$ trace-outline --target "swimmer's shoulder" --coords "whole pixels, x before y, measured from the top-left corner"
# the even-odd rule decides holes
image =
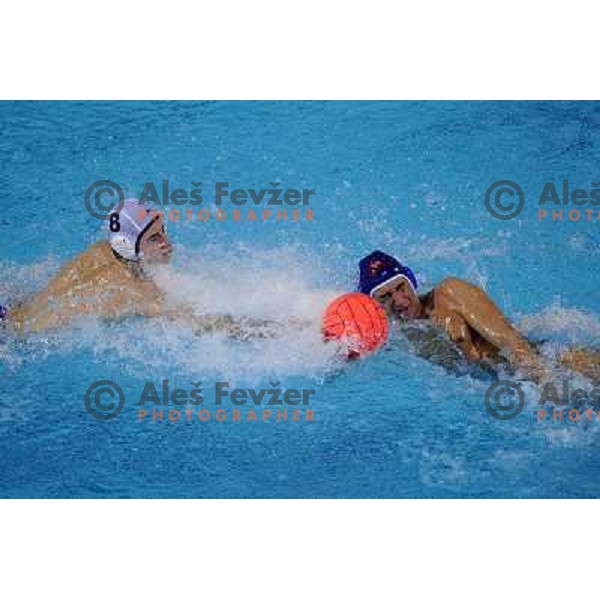
[[[437,293],[451,295],[458,293],[462,293],[466,291],[481,289],[473,284],[458,277],[452,276],[444,279],[436,285],[433,291]]]
[[[69,260],[63,265],[58,273],[60,275],[68,273],[71,274],[75,271],[93,270],[113,262],[118,262],[112,254],[109,242],[98,242],[93,244],[83,251]]]
[[[35,296],[39,299],[50,297],[59,298],[75,289],[82,291],[86,285],[94,285],[95,281],[108,283],[117,274],[123,269],[118,260],[113,257],[110,246],[107,242],[99,242],[89,247],[62,266],[58,273],[52,278],[44,289]]]
[[[457,277],[452,276],[446,278],[441,281],[428,293],[421,297],[421,302],[429,307],[430,314],[445,318],[449,315],[455,313],[460,314],[462,305],[467,301],[479,298],[485,293],[481,288],[467,281]]]
[[[114,280],[119,279],[119,275],[126,271],[125,267],[114,255],[108,242],[102,241],[93,244],[71,260],[62,268],[59,274],[63,278],[69,279],[73,282],[94,281],[97,277],[101,280]]]
[[[452,276],[446,278],[436,285],[432,291],[436,306],[440,303],[457,302],[468,297],[476,296],[485,293],[479,286],[460,278]]]
[[[75,258],[72,262],[77,264],[84,268],[91,269],[99,268],[108,265],[113,266],[120,263],[113,254],[109,241],[101,241],[93,244]]]

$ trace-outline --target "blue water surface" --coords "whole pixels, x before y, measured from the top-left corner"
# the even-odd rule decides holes
[[[91,182],[107,179],[119,182],[130,195],[139,194],[147,180],[187,188],[200,181],[206,206],[214,212],[214,184],[226,180],[234,187],[289,187],[313,189],[314,220],[239,222],[216,220],[168,223],[176,254],[165,279],[171,291],[200,310],[283,320],[291,315],[317,319],[327,300],[355,286],[358,259],[377,248],[396,254],[412,266],[424,290],[453,274],[483,286],[509,317],[530,335],[563,347],[574,344],[600,345],[599,282],[600,233],[597,221],[537,221],[537,200],[545,182],[566,180],[589,190],[600,180],[600,104],[569,102],[97,102],[0,103],[0,302],[18,302],[42,287],[60,266],[103,236],[100,222],[85,211],[84,195]],[[0,331],[0,497],[379,497],[597,497],[600,493],[600,423],[535,422],[536,387],[527,383],[527,408],[512,421],[492,419],[483,398],[491,381],[473,374],[450,373],[414,355],[397,327],[385,349],[367,359],[343,366],[321,344],[315,329],[274,340],[232,341],[216,336],[201,338],[183,326],[160,321],[80,322],[68,330],[19,339]],[[311,404],[316,420],[251,422],[138,420],[136,401],[148,380],[160,385],[165,378],[176,388],[202,381],[206,408],[214,412],[213,383],[225,380],[238,387],[315,388]],[[118,381],[127,399],[124,411],[111,421],[96,420],[85,408],[84,393],[95,380]],[[519,217],[505,221],[491,217],[483,200],[490,183],[506,179],[520,183],[527,201]]]

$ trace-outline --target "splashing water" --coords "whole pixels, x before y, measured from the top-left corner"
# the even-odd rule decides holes
[[[597,123],[597,104],[553,103],[305,103],[5,104],[0,107],[2,177],[0,181],[0,303],[22,301],[41,288],[64,263],[99,238],[99,225],[85,211],[82,198],[90,183],[107,176],[134,193],[146,182],[170,178],[174,186],[202,180],[204,191],[215,181],[232,181],[232,187],[263,186],[279,177],[285,186],[315,188],[315,222],[237,224],[230,221],[169,225],[169,234],[177,248],[173,265],[155,274],[170,303],[186,303],[191,312],[275,321],[272,338],[235,341],[220,335],[196,336],[191,324],[160,319],[129,319],[113,323],[82,319],[68,329],[18,339],[0,330],[0,496],[282,497],[598,497],[599,424],[537,423],[525,414],[535,410],[540,388],[525,382],[526,408],[513,422],[496,421],[486,412],[484,398],[490,382],[468,370],[451,372],[417,357],[396,326],[389,344],[371,358],[342,366],[320,336],[320,317],[329,299],[354,289],[358,259],[377,248],[395,254],[416,272],[422,292],[449,275],[479,283],[527,335],[562,349],[570,345],[599,345],[597,223],[538,223],[531,211],[531,193],[547,180],[569,178],[582,185],[595,180],[600,153],[596,129],[586,130],[586,145],[577,144],[582,116]],[[276,379],[283,386],[316,387],[315,423],[197,424],[135,423],[130,404],[144,382],[168,379],[175,384],[226,379],[234,385],[261,386]],[[96,422],[85,410],[83,397],[92,380],[111,379],[120,383],[128,398],[127,410],[111,423]],[[528,202],[519,217],[510,222],[496,221],[485,209],[483,198],[489,183],[506,177],[522,183]],[[290,318],[307,323],[303,328],[285,327]]]

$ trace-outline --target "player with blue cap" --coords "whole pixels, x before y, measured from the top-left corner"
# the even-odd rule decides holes
[[[410,268],[402,264],[395,258],[377,249],[359,262],[359,280],[358,291],[368,295],[380,302],[387,312],[397,317],[411,317],[415,318],[419,315],[420,303],[416,291],[418,287],[417,279]]]
[[[541,380],[549,376],[548,367],[543,364],[535,346],[513,326],[484,290],[477,286],[456,277],[447,277],[426,294],[417,295],[417,280],[412,270],[394,257],[378,250],[360,260],[358,291],[370,296],[379,302],[389,315],[403,322],[415,320],[428,321],[436,328],[441,328],[469,361],[493,364],[507,361],[514,366],[524,369],[533,380]],[[600,351],[588,348],[573,348],[563,353],[559,358],[560,365],[580,372],[596,381],[600,381]],[[431,356],[432,345],[427,342],[428,352]]]

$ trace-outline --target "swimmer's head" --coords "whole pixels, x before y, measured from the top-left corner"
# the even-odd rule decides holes
[[[113,213],[107,223],[110,244],[114,252],[121,258],[128,261],[153,263],[165,263],[169,261],[172,253],[172,247],[168,239],[162,218],[155,210],[144,207],[135,199],[127,199],[120,211]]]
[[[139,250],[139,255],[144,262],[155,264],[165,264],[170,261],[172,254],[173,248],[168,238],[164,222],[161,217],[154,220],[151,226],[142,235],[140,239]]]
[[[402,264],[395,258],[380,251],[374,251],[360,261],[359,266],[360,276],[358,290],[372,297],[382,305],[388,314],[401,318],[417,318],[421,311],[421,303],[416,292],[418,285],[415,275],[410,268]]]

